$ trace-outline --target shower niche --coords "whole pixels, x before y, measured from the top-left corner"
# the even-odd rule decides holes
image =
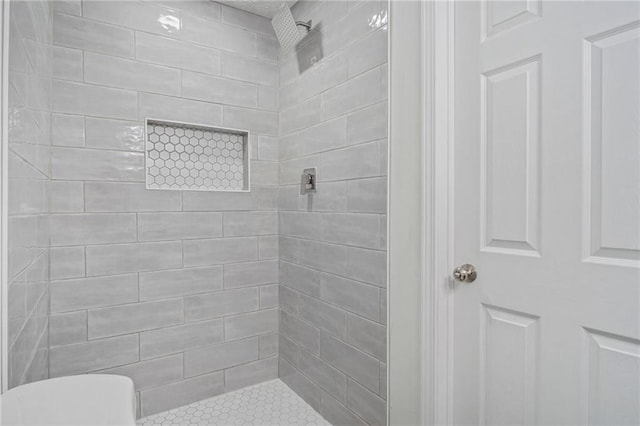
[[[250,192],[249,131],[217,127],[200,124],[188,123],[147,118],[145,122],[145,164],[147,189],[172,190],[220,191],[229,192]]]

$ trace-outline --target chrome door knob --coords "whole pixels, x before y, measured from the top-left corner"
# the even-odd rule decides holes
[[[461,282],[465,282],[470,283],[474,281],[477,277],[477,272],[474,266],[470,264],[464,264],[454,269],[453,274],[454,279]]]

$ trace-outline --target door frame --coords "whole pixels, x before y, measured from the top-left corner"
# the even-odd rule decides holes
[[[387,425],[414,425],[423,424],[422,407],[424,396],[422,389],[422,295],[424,253],[422,241],[423,187],[423,109],[424,99],[422,88],[424,65],[422,45],[424,28],[423,13],[426,4],[425,0],[390,0],[389,7],[389,138],[388,164],[389,168],[388,191],[388,285],[387,358],[388,390],[387,398],[388,418]]]
[[[424,113],[423,147],[424,183],[423,248],[424,246],[422,309],[423,337],[422,359],[423,363],[423,425],[452,425],[453,420],[453,300],[451,272],[453,268],[454,216],[454,150],[454,65],[455,29],[454,14],[455,2],[450,0],[427,1],[423,14],[423,49],[425,68],[423,75]]]
[[[452,423],[452,297],[448,290],[452,264],[453,170],[452,163],[453,141],[453,96],[454,0],[390,0],[389,27],[389,141],[388,295],[388,425],[446,425]]]

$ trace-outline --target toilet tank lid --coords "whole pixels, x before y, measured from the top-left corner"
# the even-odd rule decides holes
[[[124,376],[101,374],[86,374],[48,379],[16,387],[4,393],[0,398],[3,425],[135,425],[136,415],[136,401],[134,385],[131,379]]]

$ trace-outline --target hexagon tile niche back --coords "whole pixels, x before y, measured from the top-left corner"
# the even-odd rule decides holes
[[[146,183],[148,189],[223,191],[249,191],[248,140],[248,132],[201,125],[146,119]]]

